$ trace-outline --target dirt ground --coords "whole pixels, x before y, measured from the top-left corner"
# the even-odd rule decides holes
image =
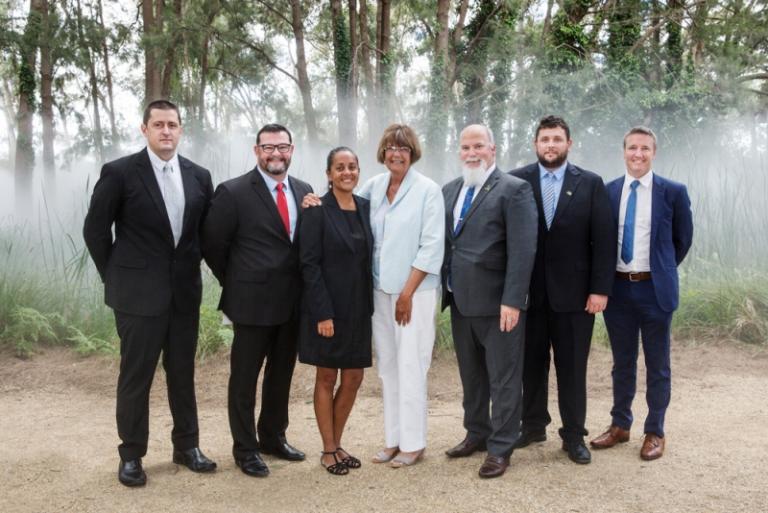
[[[157,375],[152,397],[149,453],[143,460],[148,476],[148,486],[131,490],[118,484],[114,401],[117,361],[101,357],[82,359],[63,349],[48,349],[25,361],[0,353],[0,466],[3,477],[0,487],[0,512],[177,512],[420,511],[643,512],[768,512],[768,350],[732,344],[709,345],[675,344],[673,351],[673,397],[667,420],[667,453],[655,462],[640,461],[641,423],[637,423],[630,442],[604,452],[593,451],[593,464],[581,467],[568,461],[557,440],[558,419],[548,428],[548,441],[515,452],[508,472],[501,479],[481,480],[477,474],[483,455],[449,461],[442,452],[463,438],[460,386],[453,354],[437,353],[431,370],[429,416],[429,442],[425,460],[416,466],[398,470],[366,463],[382,443],[382,421],[379,385],[375,370],[369,371],[347,428],[344,446],[364,461],[363,468],[343,477],[328,475],[317,463],[320,446],[311,405],[313,369],[299,364],[294,381],[288,441],[308,453],[308,460],[293,464],[265,456],[272,473],[266,480],[246,477],[233,464],[226,411],[227,354],[218,355],[198,365],[197,379],[202,449],[220,465],[215,475],[199,475],[171,463],[170,422],[162,372]],[[596,435],[609,423],[611,352],[599,346],[593,349],[590,363],[588,429]],[[636,418],[645,418],[644,385],[639,383]],[[552,417],[559,418],[552,394]]]

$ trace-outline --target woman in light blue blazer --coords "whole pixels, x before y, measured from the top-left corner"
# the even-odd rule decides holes
[[[421,148],[415,132],[407,125],[393,124],[385,130],[378,147],[377,158],[389,171],[373,177],[364,184],[358,194],[369,200],[374,242],[373,271],[374,299],[373,336],[383,393],[385,433],[385,446],[372,460],[377,463],[388,463],[394,467],[412,465],[421,459],[426,443],[427,397],[427,374],[431,361],[435,335],[435,317],[439,276],[444,253],[444,205],[440,186],[411,167],[421,157]]]

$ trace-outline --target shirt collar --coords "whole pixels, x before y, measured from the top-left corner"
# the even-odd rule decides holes
[[[275,190],[278,183],[283,183],[284,185],[283,190],[290,190],[290,186],[287,174],[285,179],[281,182],[276,180],[270,175],[261,170],[257,164],[257,169],[263,178],[267,186],[268,190],[272,191]]]
[[[561,181],[563,179],[568,163],[567,161],[555,170],[551,171],[546,168],[539,162],[538,165],[540,173],[540,179],[543,179],[545,176],[550,175],[554,177],[557,181]]]
[[[176,153],[167,161],[163,160],[156,154],[147,146],[146,148],[151,164],[156,168],[160,170],[164,168],[166,164],[170,164],[173,169],[179,169],[178,154]]]
[[[649,188],[653,180],[653,171],[651,170],[639,178],[635,178],[627,172],[625,172],[625,178],[624,187],[627,189],[634,180],[638,180],[641,186],[645,188]]]

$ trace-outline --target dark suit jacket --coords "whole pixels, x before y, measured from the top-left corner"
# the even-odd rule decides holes
[[[664,311],[671,312],[677,308],[679,300],[679,285],[677,267],[683,260],[692,244],[693,228],[691,205],[685,185],[664,178],[654,173],[652,190],[650,260],[651,274],[658,306]],[[624,183],[624,176],[607,183],[607,189],[610,197],[613,214],[614,228],[618,233],[621,194]]]
[[[501,304],[523,310],[528,308],[528,291],[536,248],[537,213],[531,187],[524,181],[503,173],[497,167],[479,191],[465,217],[461,230],[455,236],[453,228],[454,218],[453,212],[463,183],[463,178],[457,178],[443,187],[446,215],[446,249],[442,272],[443,288],[443,308],[448,306],[450,298],[446,281],[450,272],[453,299],[460,313],[466,317],[485,316],[498,316]]]
[[[297,243],[291,241],[285,230],[274,199],[259,171],[255,168],[250,172],[222,183],[217,187],[203,228],[202,243],[203,257],[223,288],[219,308],[235,323],[249,325],[268,326],[286,323],[296,312],[301,290],[301,281]],[[303,197],[312,190],[310,185],[288,175],[290,186],[301,218],[300,204]],[[299,219],[296,226],[295,240],[298,232]]]
[[[596,174],[568,163],[551,227],[547,230],[542,203],[542,196],[538,163],[533,163],[510,173],[531,183],[539,214],[537,252],[531,283],[531,308],[541,307],[547,299],[550,307],[557,312],[571,312],[584,311],[588,294],[610,295],[616,268],[617,234],[612,220],[610,203],[602,178]]]
[[[105,285],[105,303],[115,310],[129,314],[153,316],[166,312],[172,304],[181,312],[192,312],[199,308],[202,292],[200,265],[201,258],[199,233],[212,193],[211,177],[207,170],[182,157],[178,156],[185,198],[182,235],[176,248],[164,201],[146,149],[140,152],[106,164],[102,168],[100,177],[95,186],[84,225],[83,233],[86,245]],[[115,238],[111,232],[115,224]]]
[[[303,311],[307,313],[313,323],[327,319],[348,318],[350,311],[365,311],[369,317],[373,312],[373,289],[371,268],[373,243],[370,222],[370,202],[363,198],[354,196],[358,216],[365,234],[367,245],[365,272],[366,279],[361,288],[365,293],[361,295],[353,295],[355,288],[349,285],[350,276],[357,276],[356,269],[358,257],[355,253],[355,246],[349,232],[348,224],[332,191],[322,197],[322,206],[305,210],[302,217],[300,229],[300,256],[303,279]],[[353,303],[361,303],[360,308],[352,309]]]

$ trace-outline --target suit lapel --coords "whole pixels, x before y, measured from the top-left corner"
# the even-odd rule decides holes
[[[373,245],[373,237],[370,225],[370,202],[367,203],[361,202],[359,197],[354,196],[354,198],[357,208],[358,215],[365,235],[367,248],[367,255],[371,256]]]
[[[271,227],[290,244],[290,238],[285,229],[274,199],[263,178],[256,167],[252,172],[251,183],[257,195],[272,218]]]
[[[451,183],[448,190],[446,192],[446,197],[447,201],[446,206],[446,213],[448,220],[448,236],[453,239],[454,224],[455,222],[454,211],[457,200],[462,187],[463,181],[459,179]]]
[[[178,158],[183,186],[185,201],[182,229],[182,234],[187,226],[190,213],[189,205],[195,191],[194,187],[196,180],[193,175],[193,171],[187,160],[180,156]]]
[[[333,193],[329,192],[321,198],[322,203],[326,209],[330,223],[334,229],[348,247],[350,251],[354,251],[353,243],[347,222],[343,213]]]
[[[619,218],[621,197],[621,193],[623,188],[625,178],[622,177],[609,183],[608,190],[611,205],[614,217],[614,221],[618,224]]]
[[[533,163],[523,173],[522,178],[530,183],[533,189],[538,215],[538,223],[540,228],[545,232],[547,231],[546,223],[543,208],[543,202],[541,188],[541,179],[539,165],[538,163]]]
[[[658,227],[661,217],[662,206],[664,201],[665,189],[665,185],[661,179],[654,174],[653,181],[651,211],[651,247],[653,247],[658,231]]]
[[[496,167],[480,189],[472,203],[464,219],[464,221],[460,227],[456,236],[459,236],[463,230],[463,226],[465,226],[468,220],[491,191],[497,184],[500,179],[500,171]]]
[[[173,234],[169,218],[156,176],[155,175],[146,148],[140,154],[136,163],[137,173],[143,183],[159,212],[168,239],[174,244]]]
[[[552,226],[563,216],[573,197],[579,184],[581,178],[581,174],[578,169],[577,169],[569,163],[566,168],[562,187],[552,222]]]

